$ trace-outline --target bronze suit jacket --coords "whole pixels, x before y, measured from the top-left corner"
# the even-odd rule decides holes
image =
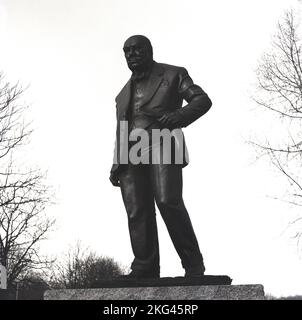
[[[147,127],[157,118],[161,117],[164,113],[177,112],[180,114],[180,119],[179,128],[187,126],[196,120],[208,111],[212,104],[208,96],[198,85],[194,84],[186,69],[185,68],[166,64],[154,62],[151,73],[148,78],[145,88],[144,96],[140,104],[139,108],[142,113],[146,115],[145,120],[141,124],[141,128]],[[122,154],[126,147],[123,143],[120,137],[120,129],[121,121],[127,121],[127,114],[131,96],[131,77],[117,96],[116,101],[117,133],[115,147],[115,152],[114,163],[110,173],[117,173],[122,169],[123,165],[119,155]],[[188,164],[188,158],[184,157],[183,167]],[[186,152],[185,142],[182,149],[176,152]],[[182,108],[183,100],[185,100],[189,103]]]

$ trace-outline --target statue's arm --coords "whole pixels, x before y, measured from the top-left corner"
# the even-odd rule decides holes
[[[212,104],[211,100],[201,87],[195,84],[189,75],[185,68],[181,68],[179,75],[179,93],[182,97],[188,104],[176,111],[180,116],[181,127],[185,127],[195,121],[206,113],[211,108]]]
[[[114,150],[114,155],[113,164],[110,171],[110,175],[109,179],[113,186],[117,186],[118,187],[120,186],[119,181],[118,175],[117,174],[117,170],[116,170],[118,166],[117,163],[117,155],[118,151],[117,148],[118,130],[118,126],[116,126],[116,138]],[[118,122],[118,117],[117,115],[118,113],[116,109],[116,119]]]

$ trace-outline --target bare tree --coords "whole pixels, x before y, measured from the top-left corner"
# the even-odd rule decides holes
[[[261,151],[261,155],[269,156],[271,162],[286,179],[288,184],[286,200],[293,204],[302,206],[302,133],[301,129],[302,115],[302,59],[301,50],[302,42],[299,31],[301,31],[297,16],[293,10],[286,12],[283,18],[278,24],[278,29],[276,34],[273,39],[272,47],[271,51],[263,55],[257,71],[257,91],[253,98],[259,107],[263,108],[269,112],[274,119],[274,125],[278,128],[279,134],[275,132],[263,141],[258,143],[252,142]],[[302,234],[299,230],[294,236],[299,240]],[[296,220],[301,220],[301,217]]]
[[[3,75],[0,75],[0,262],[7,268],[8,278],[8,286],[12,285],[14,281],[19,280],[26,275],[27,272],[45,267],[49,261],[41,257],[38,252],[40,241],[44,239],[54,223],[52,219],[48,218],[44,212],[45,207],[51,201],[51,193],[49,188],[45,182],[45,175],[38,170],[26,169],[24,165],[16,162],[14,158],[21,146],[29,142],[29,138],[31,131],[28,124],[25,120],[25,112],[27,108],[22,102],[23,89],[19,84],[13,85],[5,81]]]
[[[0,159],[2,159],[10,153],[14,149],[25,143],[32,131],[29,129],[29,125],[24,120],[24,116],[27,106],[23,104],[21,99],[24,92],[22,86],[17,83],[13,85],[6,81],[4,75],[0,72]]]
[[[90,288],[97,287],[99,282],[104,279],[109,279],[113,277],[118,276],[124,273],[123,268],[116,262],[112,258],[104,256],[98,256],[93,252],[92,252],[87,249],[83,249],[79,241],[74,247],[69,250],[64,260],[56,264],[56,271],[50,284],[54,288]]]

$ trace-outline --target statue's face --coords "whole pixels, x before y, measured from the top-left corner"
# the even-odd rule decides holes
[[[123,48],[125,56],[129,69],[133,71],[137,71],[142,70],[149,64],[152,59],[152,53],[149,47],[144,40],[145,39],[138,37],[134,36],[127,39],[125,43]]]

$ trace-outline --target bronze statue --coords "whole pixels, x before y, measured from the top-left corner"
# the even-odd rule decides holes
[[[135,129],[145,130],[150,137],[152,131],[165,129],[172,130],[186,127],[206,113],[210,108],[212,104],[208,96],[199,86],[194,83],[185,68],[166,64],[158,63],[153,60],[153,49],[149,39],[141,35],[135,35],[126,40],[123,48],[128,66],[132,73],[131,77],[116,98],[117,108],[117,127],[116,148],[118,155],[111,169],[110,180],[113,185],[120,187],[128,218],[128,223],[134,259],[131,266],[132,272],[126,277],[131,278],[158,278],[160,274],[158,237],[156,221],[155,202],[159,209],[175,248],[181,260],[182,265],[185,270],[185,277],[198,277],[203,275],[205,270],[203,259],[190,219],[182,198],[182,168],[188,164],[187,156],[181,163],[175,161],[174,156],[169,164],[159,157],[159,162],[153,163],[131,163],[131,159],[126,163],[121,161],[120,153],[122,149],[128,151],[133,144],[124,145],[120,136],[121,123],[127,122],[129,125],[127,135]],[[185,153],[186,148],[185,143],[181,144],[172,140],[171,153]],[[153,144],[151,140],[147,153],[153,152],[153,157],[159,153],[161,149]],[[186,106],[182,107],[183,99],[187,102]]]

